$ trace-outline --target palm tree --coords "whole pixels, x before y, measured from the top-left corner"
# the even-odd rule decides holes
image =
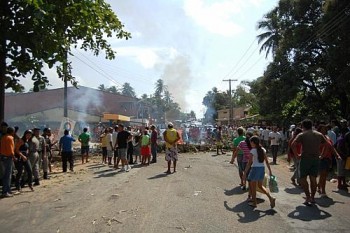
[[[100,84],[98,87],[98,90],[102,91],[106,91],[106,86],[105,88],[104,84]]]
[[[114,94],[120,94],[120,93],[116,86],[112,86],[108,88],[107,91]]]
[[[135,97],[136,97],[136,95],[133,87],[131,87],[130,83],[124,83],[122,87],[122,94],[126,96]]]
[[[279,43],[281,39],[281,34],[279,24],[278,12],[278,8],[275,8],[264,16],[264,19],[258,22],[258,26],[257,24],[258,29],[263,29],[265,32],[262,33],[257,36],[259,44],[263,43],[262,44],[259,51],[261,53],[264,49],[266,52],[266,58],[271,52],[274,56],[279,46]]]
[[[156,98],[161,98],[165,88],[164,81],[162,79],[158,79],[156,82],[155,95]]]

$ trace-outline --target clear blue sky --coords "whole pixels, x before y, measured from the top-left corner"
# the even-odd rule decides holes
[[[233,89],[243,80],[252,80],[262,75],[268,62],[265,58],[265,53],[259,55],[259,47],[255,38],[260,32],[256,28],[257,22],[270,10],[277,4],[277,0],[135,0],[121,1],[113,0],[107,0],[132,36],[129,41],[113,39],[109,39],[117,54],[116,59],[111,61],[105,60],[103,55],[94,58],[91,53],[73,49],[71,50],[76,57],[69,57],[73,64],[73,73],[78,79],[80,85],[96,88],[101,84],[108,86],[121,86],[124,82],[129,82],[139,97],[144,93],[153,94],[156,80],[162,78],[175,99],[180,105],[183,111],[194,110],[198,116],[202,116],[205,110],[202,101],[206,93],[214,87],[224,91],[228,89],[228,83],[221,80],[230,78],[239,80],[233,83]],[[63,87],[63,83],[56,77],[55,70],[49,71],[52,88]],[[28,87],[29,83],[27,79],[24,84]]]

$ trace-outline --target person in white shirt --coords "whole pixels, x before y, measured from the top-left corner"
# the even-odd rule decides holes
[[[261,142],[263,142],[263,146],[266,150],[266,154],[268,152],[269,144],[269,137],[270,129],[265,127],[262,132],[263,141]]]
[[[112,142],[113,144],[112,136],[113,130],[114,129],[110,127],[109,129],[108,127],[108,132],[106,136],[107,138],[107,151],[108,165],[112,165],[112,160],[114,148]]]
[[[118,126],[116,125],[114,128],[114,130],[112,134],[112,138],[113,152],[113,161],[114,167],[118,167],[119,162],[120,160],[118,156],[118,152],[116,143],[117,141],[118,130]]]
[[[279,143],[281,139],[281,135],[278,131],[277,127],[273,127],[273,131],[269,133],[269,137],[271,148],[271,152],[273,159],[273,164],[276,165],[277,163],[277,156],[279,147]]]

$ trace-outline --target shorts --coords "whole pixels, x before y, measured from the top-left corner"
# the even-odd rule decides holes
[[[105,158],[107,155],[107,147],[102,147],[102,154]]]
[[[166,151],[165,160],[169,162],[170,161],[177,161],[178,159],[178,152],[176,147],[172,147],[174,148],[166,148]]]
[[[249,174],[247,179],[250,181],[263,181],[265,176],[265,167],[251,167]]]
[[[141,156],[150,156],[151,155],[151,151],[149,146],[142,146],[141,149]]]
[[[89,154],[89,146],[81,146],[81,154],[83,155],[86,154],[84,153]]]
[[[221,141],[217,141],[216,144],[216,145],[218,148],[222,148],[223,147],[223,143]]]
[[[324,171],[324,170],[328,171],[330,169],[331,163],[332,162],[331,159],[327,158],[322,158],[324,159],[320,159],[319,166],[319,171]]]
[[[237,162],[238,166],[240,172],[244,172],[247,164],[247,162]]]
[[[300,178],[304,178],[308,176],[318,177],[319,163],[319,159],[317,158],[303,158],[303,156],[300,160]]]
[[[121,159],[127,159],[127,149],[125,148],[119,148],[118,151],[118,157]]]
[[[107,150],[107,157],[109,158],[113,157],[113,151],[111,150]]]

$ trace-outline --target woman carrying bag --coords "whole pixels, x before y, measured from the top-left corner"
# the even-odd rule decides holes
[[[265,174],[265,170],[264,161],[268,169],[270,177],[272,176],[271,169],[266,155],[266,151],[260,144],[259,138],[256,136],[250,137],[251,148],[252,146],[251,153],[251,157],[245,170],[244,176],[249,171],[248,179],[250,184],[252,199],[248,204],[254,208],[258,207],[257,206],[256,191],[256,186],[269,198],[270,202],[270,207],[273,208],[275,207],[275,198],[271,196],[269,191],[263,186],[263,182]]]

